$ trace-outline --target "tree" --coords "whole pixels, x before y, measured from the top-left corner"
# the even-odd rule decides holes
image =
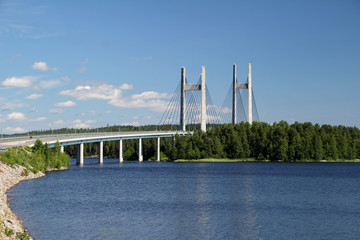
[[[37,153],[42,153],[43,151],[43,144],[41,140],[37,139],[34,144],[32,148],[32,152]]]
[[[319,135],[316,135],[314,139],[314,158],[315,160],[319,160],[323,159],[324,154],[322,141]]]
[[[336,140],[334,135],[331,135],[331,136],[329,144],[329,152],[328,154],[329,158],[335,160],[339,158],[337,147]]]

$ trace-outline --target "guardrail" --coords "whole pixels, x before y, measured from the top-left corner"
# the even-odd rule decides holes
[[[173,131],[134,131],[132,132],[94,132],[88,133],[66,134],[62,134],[40,135],[32,136],[32,139],[29,139],[29,136],[21,137],[4,138],[0,139],[0,151],[4,151],[8,148],[19,146],[19,145],[30,146],[38,139],[42,140],[44,142],[48,142],[52,147],[56,141],[64,143],[60,145],[70,145],[79,142],[87,143],[85,142],[108,141],[123,139],[146,138],[160,136],[169,134],[172,135],[178,134],[182,135],[189,134],[193,134],[193,132]],[[5,144],[7,143],[11,143],[13,144]],[[18,141],[18,143],[13,143]]]

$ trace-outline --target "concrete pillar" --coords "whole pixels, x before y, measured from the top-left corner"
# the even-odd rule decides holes
[[[79,144],[77,144],[76,147],[76,164],[79,165],[80,163],[80,159],[79,148]]]
[[[64,146],[61,146],[60,149],[61,153],[64,153]]]
[[[160,161],[160,137],[158,137],[157,140],[157,161]]]
[[[251,63],[249,63],[248,66],[248,121],[251,125],[252,123],[252,87],[251,70]]]
[[[232,123],[234,127],[237,121],[236,117],[237,109],[237,105],[236,92],[237,88],[236,71],[236,64],[234,64],[233,67],[233,90],[232,113]]]
[[[123,142],[122,141],[124,140],[120,139],[119,144],[119,162],[122,163],[123,161]]]
[[[81,143],[77,145],[77,163],[78,165],[82,165],[84,164],[84,160],[83,151],[84,153],[83,143]]]
[[[205,68],[203,65],[201,68],[201,130],[204,132],[206,132],[206,118],[207,120],[206,111],[206,91],[205,74]]]
[[[101,141],[98,143],[99,155],[99,163],[102,164],[103,164],[103,141]]]
[[[143,161],[142,148],[142,138],[139,138],[139,162],[142,162]]]
[[[185,67],[182,67],[181,70],[181,94],[180,111],[180,130],[182,131],[186,131],[185,120],[185,110],[186,106],[185,89],[186,82],[185,71]]]

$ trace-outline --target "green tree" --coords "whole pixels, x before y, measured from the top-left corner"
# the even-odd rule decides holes
[[[316,135],[314,139],[314,158],[315,160],[319,160],[323,159],[324,154],[322,141],[320,136]]]

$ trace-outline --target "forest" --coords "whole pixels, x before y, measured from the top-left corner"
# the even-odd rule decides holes
[[[271,125],[264,122],[253,122],[251,125],[246,122],[239,123],[234,126],[227,124],[209,127],[206,133],[199,131],[195,131],[193,135],[183,136],[176,136],[173,138],[161,138],[161,160],[173,161],[179,159],[200,159],[209,158],[248,159],[293,162],[298,161],[343,160],[360,159],[360,130],[356,127],[337,126],[313,124],[309,122],[301,123],[296,122],[290,125],[285,120]],[[138,160],[138,140],[123,140],[124,160]],[[143,154],[145,160],[151,160],[156,159],[156,139],[143,139]],[[117,158],[119,154],[119,145],[118,141],[104,142],[104,156],[113,158]],[[98,152],[98,145],[95,143],[89,143],[84,145],[84,152],[85,156],[95,156]],[[73,158],[76,154],[76,146],[66,146],[65,151]]]

